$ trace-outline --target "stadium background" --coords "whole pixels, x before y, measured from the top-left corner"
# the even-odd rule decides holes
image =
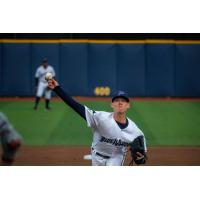
[[[46,165],[50,164],[59,165],[88,165],[82,158],[84,153],[89,153],[89,147],[92,137],[84,121],[69,108],[55,98],[51,105],[53,109],[49,112],[45,112],[41,103],[39,111],[33,111],[33,99],[24,97],[34,97],[34,73],[42,58],[47,57],[50,64],[54,66],[60,83],[71,95],[92,97],[97,96],[109,96],[104,98],[85,99],[78,98],[83,103],[96,110],[106,110],[111,111],[109,104],[109,97],[115,91],[119,89],[125,90],[136,99],[132,101],[132,108],[127,115],[133,119],[145,133],[152,156],[149,165],[200,165],[199,149],[200,141],[199,115],[200,111],[199,103],[200,89],[200,81],[199,77],[200,67],[200,34],[72,34],[1,34],[0,45],[0,94],[1,98],[0,105],[0,110],[6,114],[19,132],[23,135],[24,145],[18,159],[18,165]],[[110,92],[96,92],[98,88],[103,91],[108,87]],[[178,147],[179,156],[175,156],[173,150]],[[38,156],[42,151],[44,155],[37,163]],[[35,162],[29,160],[29,155],[33,155]],[[190,155],[185,154],[185,148],[189,149]],[[81,155],[76,155],[81,152],[80,148],[84,148]],[[165,157],[164,161],[160,159],[161,155]],[[60,156],[60,160],[51,161]],[[68,148],[60,149],[61,145]],[[150,99],[145,97],[155,97]]]

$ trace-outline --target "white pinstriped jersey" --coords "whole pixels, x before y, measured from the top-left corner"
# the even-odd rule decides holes
[[[38,78],[39,78],[39,82],[47,83],[45,79],[45,77],[46,73],[50,72],[53,76],[54,77],[55,76],[55,72],[52,66],[48,65],[47,68],[44,68],[41,64],[41,67],[40,65],[36,71],[35,77]]]
[[[124,129],[120,129],[113,116],[113,113],[106,112],[100,111],[95,111],[91,110],[85,106],[85,110],[86,118],[88,126],[92,128],[93,134],[93,138],[92,147],[95,151],[107,156],[112,157],[116,155],[126,154],[128,144],[132,142],[135,138],[141,135],[145,135],[143,133],[137,126],[133,121],[128,118],[128,126]],[[144,137],[145,150],[147,151],[146,142]]]

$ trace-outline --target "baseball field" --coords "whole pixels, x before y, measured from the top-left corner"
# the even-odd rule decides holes
[[[85,121],[70,108],[55,97],[51,103],[52,110],[48,111],[44,110],[44,101],[40,103],[38,110],[33,110],[34,99],[8,99],[2,98],[0,101],[0,111],[5,113],[18,132],[23,136],[23,144],[16,158],[15,165],[87,165],[91,165],[91,161],[82,159],[85,154],[90,154],[90,147],[92,139],[92,132],[87,126]],[[149,151],[148,155],[149,159],[147,165],[200,165],[200,100],[196,99],[135,99],[131,104],[131,108],[128,113],[128,117],[134,120],[136,123],[145,134]],[[109,99],[89,99],[77,98],[84,104],[90,108],[96,110],[112,111],[110,107]],[[127,165],[131,156],[128,154],[125,164]]]

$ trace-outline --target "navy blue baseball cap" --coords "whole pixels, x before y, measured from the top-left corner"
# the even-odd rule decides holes
[[[121,91],[117,91],[112,98],[112,103],[116,98],[120,97],[123,98],[128,102],[129,102],[129,98],[127,93],[123,91],[119,90]]]
[[[43,58],[42,61],[42,63],[44,63],[48,62],[48,59],[47,58]]]

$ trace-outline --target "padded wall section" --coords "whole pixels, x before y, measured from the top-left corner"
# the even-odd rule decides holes
[[[2,77],[2,95],[5,96],[18,96],[29,95],[31,94],[30,77],[30,44],[15,44],[9,43],[7,44],[2,44],[3,56],[2,60],[3,58],[2,66],[3,64]]]
[[[145,49],[145,45],[141,44],[135,45],[124,44],[120,44],[118,45],[117,46],[117,89],[119,90],[123,90],[128,92],[130,96],[145,96]]]
[[[35,96],[34,80],[36,69],[41,64],[41,60],[45,57],[49,59],[49,64],[53,66],[56,72],[56,78],[63,87],[68,91],[70,95],[83,96],[95,96],[94,91],[96,87],[109,87],[111,90],[111,95],[117,90],[125,90],[131,96],[161,96],[200,97],[200,44],[141,44],[101,43],[0,43],[0,96]]]
[[[146,62],[146,96],[174,96],[174,83],[175,75],[174,73],[175,69],[175,45],[173,44],[149,44],[147,45],[146,46]]]
[[[108,87],[111,89],[111,93],[116,90],[116,64],[117,60],[116,55],[116,48],[115,44],[89,44],[88,47],[88,89],[89,95],[94,95],[94,89],[97,87]]]
[[[61,58],[60,73],[60,82],[63,86],[69,93],[71,95],[83,95],[83,96],[88,94],[87,89],[87,83],[88,79],[87,74],[87,44],[61,44],[61,49],[60,54]]]
[[[175,87],[176,91],[176,96],[200,96],[200,77],[199,79],[200,71],[200,45],[192,44],[194,45],[189,44],[185,44],[185,45],[178,44],[177,46],[176,44],[176,83]]]

